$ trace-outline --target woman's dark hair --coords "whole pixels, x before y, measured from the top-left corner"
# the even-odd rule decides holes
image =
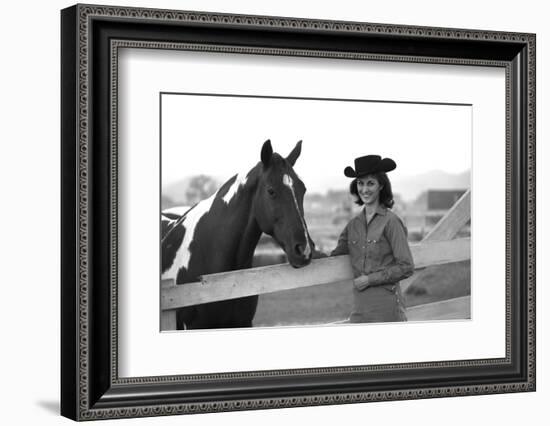
[[[391,184],[389,178],[385,172],[376,172],[378,173],[369,174],[370,176],[374,176],[382,187],[379,196],[379,203],[387,208],[391,209],[394,205],[393,194]],[[358,193],[357,184],[357,178],[352,180],[350,184],[350,192],[354,199],[356,204],[360,205],[364,204],[360,197]]]

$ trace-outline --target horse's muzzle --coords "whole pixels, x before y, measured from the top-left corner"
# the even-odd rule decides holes
[[[311,251],[311,250],[308,245],[304,244],[296,244],[294,247],[294,254],[299,257],[308,257]]]
[[[311,261],[312,257],[311,254],[311,250],[308,255],[304,254],[303,252],[299,254],[300,253],[296,252],[291,255],[287,255],[288,261],[293,268],[299,268],[308,265]]]

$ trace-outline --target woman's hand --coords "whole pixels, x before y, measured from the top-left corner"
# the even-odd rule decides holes
[[[312,259],[316,259],[325,258],[329,256],[325,253],[314,248],[312,254]]]
[[[361,275],[353,280],[353,284],[355,288],[359,291],[363,291],[369,287],[369,280],[367,275]]]

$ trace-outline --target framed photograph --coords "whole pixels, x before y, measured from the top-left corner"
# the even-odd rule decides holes
[[[61,290],[62,342],[61,413],[73,420],[87,420],[514,392],[535,391],[535,35],[501,32],[101,6],[77,5],[61,11],[62,85],[62,275]]]

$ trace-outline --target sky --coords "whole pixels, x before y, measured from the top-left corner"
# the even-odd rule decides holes
[[[316,100],[218,96],[200,96],[189,94],[161,94],[162,184],[166,185],[187,177],[199,174],[211,175],[222,181],[239,172],[246,172],[259,161],[263,141],[270,139],[274,150],[285,157],[299,140],[303,141],[302,153],[295,166],[295,170],[308,187],[308,192],[324,192],[330,189],[345,189],[349,181],[343,174],[343,169],[361,155],[376,154],[394,159],[398,167],[392,174],[392,179],[401,179],[434,170],[439,170],[450,173],[460,173],[471,168],[472,146],[472,107],[468,105],[402,103],[389,103],[376,101]]]

